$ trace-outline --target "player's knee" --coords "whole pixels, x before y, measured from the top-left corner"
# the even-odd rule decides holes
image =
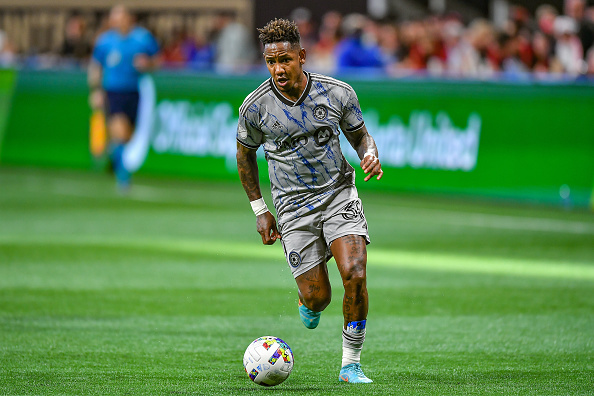
[[[304,297],[306,306],[312,310],[318,312],[322,311],[330,304],[331,300],[331,292],[326,290],[322,291],[321,290],[314,293],[306,293],[302,296]]]
[[[326,299],[322,299],[318,298],[313,301],[311,306],[313,311],[320,312],[324,310],[330,303],[331,298],[329,295]]]
[[[343,275],[343,282],[345,287],[349,285],[364,283],[366,280],[366,256],[356,257],[357,258],[352,259]]]

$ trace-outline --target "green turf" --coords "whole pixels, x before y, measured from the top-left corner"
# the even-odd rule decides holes
[[[140,177],[128,198],[116,195],[111,178],[92,173],[0,167],[0,394],[77,395],[257,394],[416,395],[477,394],[594,395],[594,216],[587,212],[472,202],[431,197],[361,193],[371,232],[368,272],[370,311],[362,366],[375,383],[356,387],[337,383],[341,349],[341,284],[335,267],[330,266],[335,297],[315,331],[306,330],[299,321],[296,306],[296,287],[285,263],[280,245],[265,248],[255,230],[255,220],[239,183],[231,184]],[[263,335],[277,335],[289,343],[295,355],[295,367],[287,382],[267,390],[250,382],[241,365],[243,350],[253,339]]]

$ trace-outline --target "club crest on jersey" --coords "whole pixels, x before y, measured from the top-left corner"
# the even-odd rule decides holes
[[[289,254],[289,262],[292,267],[295,268],[299,267],[301,263],[301,259],[300,255],[297,252],[293,251]]]
[[[313,115],[316,120],[321,121],[325,120],[327,118],[328,114],[328,110],[325,106],[321,105],[317,105],[313,110]]]

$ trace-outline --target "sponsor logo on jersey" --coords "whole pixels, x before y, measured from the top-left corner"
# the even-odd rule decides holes
[[[333,133],[331,128],[327,126],[319,128],[315,131],[314,136],[315,141],[318,146],[323,146],[327,144],[330,140],[332,136]]]
[[[304,135],[291,139],[289,138],[286,139],[281,142],[275,141],[276,146],[279,151],[286,151],[295,149],[301,146],[305,146],[308,143],[309,139]]]
[[[328,110],[325,106],[321,105],[317,105],[313,110],[313,115],[316,120],[321,121],[325,120],[327,118],[328,114]]]

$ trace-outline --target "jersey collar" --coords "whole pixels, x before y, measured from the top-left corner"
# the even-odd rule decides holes
[[[304,71],[307,79],[307,83],[306,87],[303,92],[299,98],[296,102],[292,101],[284,96],[278,89],[274,83],[272,76],[269,81],[272,88],[272,90],[279,100],[285,104],[291,106],[297,106],[301,104],[309,94],[312,84],[312,80],[310,74],[306,71]]]

